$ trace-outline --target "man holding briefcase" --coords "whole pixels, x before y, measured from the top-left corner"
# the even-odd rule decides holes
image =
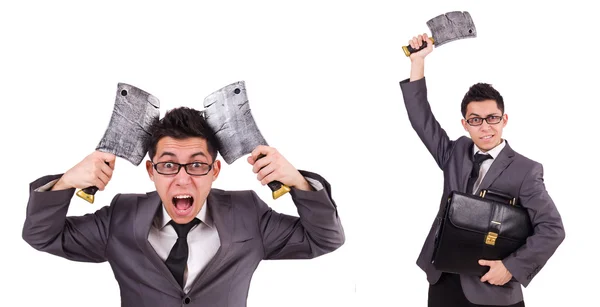
[[[424,70],[425,57],[433,50],[432,42],[425,33],[414,38],[408,42],[412,48],[419,49],[425,41],[429,42],[426,48],[410,55],[411,65],[410,78],[399,82],[411,125],[434,158],[444,173],[444,188],[440,208],[417,261],[418,266],[425,271],[429,284],[428,306],[524,306],[521,284],[526,287],[554,253],[566,236],[560,215],[544,186],[542,165],[515,152],[502,137],[502,129],[507,123],[502,96],[488,84],[479,83],[472,86],[464,97],[461,106],[463,126],[471,138],[464,136],[452,141],[434,117],[428,101]],[[502,260],[480,259],[479,264],[490,268],[483,276],[450,273],[438,270],[432,262],[436,238],[445,213],[447,199],[454,192],[474,194],[487,189],[497,190],[514,197],[528,212],[533,232],[522,246]]]

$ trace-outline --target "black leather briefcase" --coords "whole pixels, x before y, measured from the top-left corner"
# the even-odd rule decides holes
[[[479,196],[454,191],[449,195],[443,219],[436,235],[435,244],[432,262],[435,268],[441,271],[460,274],[482,276],[489,270],[489,266],[482,266],[478,264],[478,259],[495,260],[501,260],[508,256],[524,244],[526,240],[533,232],[530,220],[526,209],[516,203],[516,199],[499,191],[487,190],[482,190]]]

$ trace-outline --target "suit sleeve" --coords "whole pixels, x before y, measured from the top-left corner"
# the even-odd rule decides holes
[[[524,180],[519,195],[520,201],[525,208],[527,208],[534,231],[533,235],[529,237],[524,245],[508,257],[503,259],[503,263],[516,280],[526,287],[534,277],[554,253],[565,237],[565,233],[561,217],[553,201],[547,192],[545,188],[543,177],[543,166],[537,162],[534,167]]]
[[[440,168],[443,169],[450,156],[454,141],[451,141],[445,131],[440,125],[433,114],[427,98],[426,79],[422,78],[411,82],[407,78],[399,83],[402,91],[405,104],[410,122],[412,127],[433,157]]]
[[[42,191],[36,190],[62,175],[53,175],[40,178],[30,184],[30,196],[26,211],[26,217],[23,228],[22,237],[28,244],[37,250],[42,251],[74,261],[89,262],[106,262],[105,251],[109,235],[109,227],[112,210],[112,205],[103,207],[94,213],[81,216],[66,217],[71,199],[76,189],[53,191]],[[113,199],[114,204],[118,196]]]
[[[252,193],[258,216],[257,215],[264,251],[264,259],[311,259],[335,250],[345,243],[345,234],[338,214],[336,205],[331,197],[331,187],[322,177],[316,174],[300,170],[303,176],[319,182],[324,188],[316,191],[304,191],[293,188],[290,192],[293,201],[297,208],[299,217],[295,217],[275,212],[253,192]]]

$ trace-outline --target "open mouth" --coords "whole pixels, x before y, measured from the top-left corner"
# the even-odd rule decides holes
[[[172,202],[175,208],[176,213],[179,215],[186,215],[190,212],[192,207],[193,207],[194,198],[190,195],[177,195],[172,198]]]
[[[487,136],[481,137],[480,139],[484,140],[488,140],[492,139],[494,135],[489,135]]]

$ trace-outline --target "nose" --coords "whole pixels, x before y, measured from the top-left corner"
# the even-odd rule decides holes
[[[191,181],[191,176],[188,174],[187,173],[184,168],[181,168],[178,174],[175,175],[175,182],[176,184],[181,186],[189,184]]]
[[[485,131],[489,130],[491,127],[491,125],[484,120],[482,124],[480,126],[480,130]]]

